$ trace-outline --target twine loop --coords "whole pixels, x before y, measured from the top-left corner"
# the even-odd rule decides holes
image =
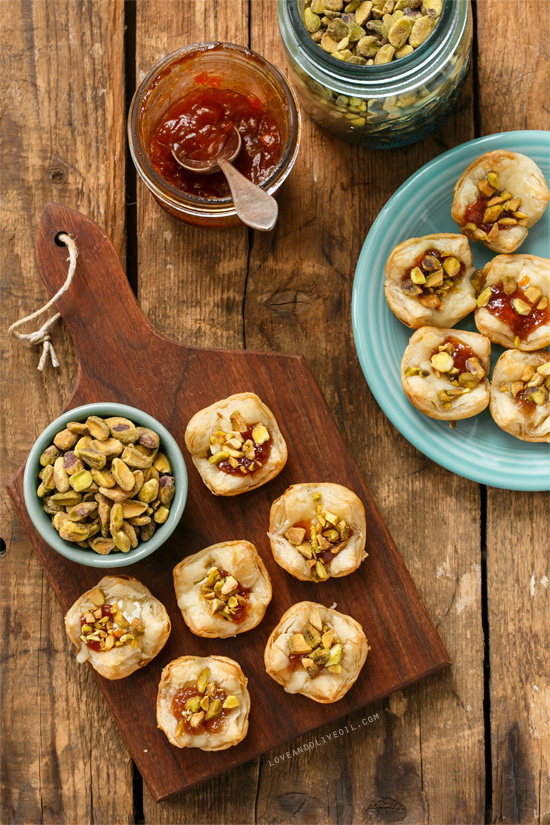
[[[76,269],[78,250],[74,239],[66,233],[61,233],[56,237],[68,248],[68,256],[69,268],[65,282],[54,296],[42,307],[33,313],[13,323],[8,329],[8,333],[31,346],[42,344],[43,348],[38,366],[38,371],[43,371],[49,357],[54,368],[59,367],[59,362],[49,334],[50,330],[62,316],[58,312],[50,318],[36,331],[27,333],[19,332],[18,328],[27,322],[37,318],[45,312],[70,288]]]

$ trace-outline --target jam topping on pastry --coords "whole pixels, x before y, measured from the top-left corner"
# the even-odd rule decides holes
[[[451,336],[435,349],[431,356],[431,367],[436,378],[447,377],[450,387],[439,390],[439,398],[443,403],[443,409],[450,409],[453,400],[474,390],[486,376],[485,368],[473,349],[466,344],[456,338]],[[430,373],[417,367],[408,367],[405,371],[405,377],[416,375],[426,379]]]
[[[210,613],[235,623],[240,623],[245,619],[250,601],[250,589],[242,586],[237,579],[222,568],[212,567],[209,571],[207,578],[201,586],[202,597],[208,602]]]
[[[306,670],[310,678],[314,678],[324,669],[331,673],[340,674],[342,670],[341,661],[343,650],[334,631],[328,624],[323,624],[320,613],[317,609],[311,613],[306,627],[302,633],[295,633],[289,639],[289,661],[293,670],[301,667]]]
[[[81,629],[81,640],[88,647],[96,652],[109,651],[114,648],[129,644],[131,648],[137,648],[137,639],[145,633],[143,621],[139,618],[134,617],[129,621],[120,609],[117,603],[105,604],[105,596],[101,588],[97,588],[89,594],[89,598],[95,606],[94,610],[87,611],[80,617]]]
[[[482,290],[478,296],[477,302],[478,309],[483,307],[506,324],[514,336],[514,342],[516,346],[522,341],[526,340],[533,330],[548,323],[550,318],[549,300],[538,287],[521,285],[513,275],[506,275],[501,282],[496,283]]]
[[[226,432],[220,429],[210,437],[210,455],[208,459],[209,463],[217,465],[220,471],[233,475],[250,474],[262,467],[269,457],[272,443],[269,430],[260,422],[248,426],[240,412],[236,411],[229,417],[233,431]]]
[[[313,519],[300,521],[287,530],[285,537],[306,560],[306,564],[310,568],[312,580],[316,582],[326,580],[328,576],[325,566],[343,549],[353,532],[345,520],[323,508],[322,504],[316,504],[316,515]],[[314,502],[321,501],[321,493],[314,493],[313,498]]]
[[[508,192],[501,190],[497,174],[491,170],[478,184],[479,197],[467,206],[464,214],[465,224],[460,231],[474,240],[483,240],[494,241],[501,231],[509,230],[513,226],[517,225],[526,227],[528,222],[528,215],[521,210],[521,199]]]
[[[442,298],[449,292],[461,281],[465,271],[465,264],[451,253],[431,249],[418,258],[414,265],[404,274],[401,284],[401,290],[407,295],[413,297],[417,296],[423,306],[433,309],[440,309],[444,306]]]
[[[172,711],[178,722],[175,735],[180,736],[185,733],[194,735],[206,732],[211,733],[219,732],[223,727],[229,712],[240,706],[239,699],[234,695],[229,695],[212,680],[210,668],[205,668],[200,674],[195,685],[189,685],[178,690],[173,699],[172,706]]]
[[[509,393],[523,412],[527,415],[532,415],[536,408],[550,403],[550,362],[546,362],[536,368],[531,365],[526,365],[519,381],[515,381],[509,384],[502,384],[499,391]]]

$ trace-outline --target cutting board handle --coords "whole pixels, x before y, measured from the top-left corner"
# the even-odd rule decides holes
[[[74,237],[78,250],[76,272],[69,290],[60,297],[56,304],[74,340],[81,369],[89,374],[96,374],[101,363],[101,372],[109,374],[109,368],[119,370],[122,358],[136,358],[156,339],[161,337],[145,318],[131,289],[116,252],[110,240],[96,223],[78,212],[55,203],[47,203],[42,212],[36,242],[36,257],[41,276],[50,293],[55,294],[65,281],[68,269],[68,255],[66,247],[55,241],[59,233],[66,233]]]

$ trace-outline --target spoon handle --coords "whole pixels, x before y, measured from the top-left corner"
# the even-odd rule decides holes
[[[217,164],[223,172],[229,184],[236,212],[243,223],[255,229],[266,231],[273,229],[276,223],[278,215],[278,206],[276,200],[258,185],[254,184],[243,175],[230,163],[224,159],[220,159]]]

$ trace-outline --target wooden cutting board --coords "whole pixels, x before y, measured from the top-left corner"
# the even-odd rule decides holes
[[[131,290],[111,242],[95,223],[77,212],[55,204],[47,204],[42,215],[36,244],[38,265],[47,289],[54,295],[66,278],[67,250],[54,242],[57,234],[65,231],[77,240],[79,255],[74,283],[56,304],[75,341],[80,366],[75,389],[66,409],[91,402],[112,401],[133,405],[153,415],[168,428],[182,449],[189,475],[189,495],[181,522],[167,542],[149,558],[129,568],[107,571],[135,574],[165,605],[172,620],[172,633],[163,651],[150,665],[126,679],[111,682],[95,674],[135,762],[157,802],[392,693],[450,665],[450,660],[356,465],[333,420],[302,355],[201,349],[180,345],[159,334],[144,317]],[[356,491],[366,507],[368,558],[356,573],[318,585],[297,581],[273,562],[267,534],[270,505],[291,483],[332,480]],[[286,608],[301,600],[318,601],[355,617],[362,625],[372,648],[360,677],[343,699],[333,705],[320,705],[300,695],[289,695],[264,672],[263,653],[267,638]],[[232,393],[254,391],[272,409],[288,444],[288,464],[276,479],[256,490],[233,498],[215,497],[205,488],[184,447],[185,425],[196,411]],[[238,660],[248,678],[252,704],[248,737],[239,746],[217,753],[176,749],[156,727],[155,704],[161,669],[171,660],[184,654],[223,654]],[[260,626],[231,640],[202,639],[189,632],[178,610],[172,582],[172,569],[182,558],[216,542],[244,538],[254,543],[265,561],[273,582],[273,599]],[[24,507],[22,466],[7,487],[64,612],[82,593],[101,579],[102,571],[72,563],[54,552],[37,534]]]

